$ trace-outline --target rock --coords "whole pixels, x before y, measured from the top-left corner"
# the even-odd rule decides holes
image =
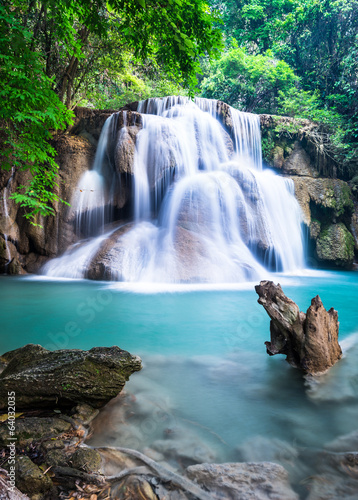
[[[46,454],[45,458],[45,462],[47,466],[52,467],[61,466],[66,467],[68,466],[70,457],[69,456],[63,449],[53,449],[55,450],[51,450]]]
[[[23,447],[35,441],[44,441],[56,438],[69,431],[72,427],[70,423],[60,418],[52,417],[28,417],[24,418],[20,418],[16,419],[15,432],[15,436],[17,440],[17,446]],[[0,446],[6,446],[8,438],[8,428],[5,421],[5,423],[0,424]]]
[[[283,173],[289,175],[307,176],[312,177],[317,177],[318,173],[313,167],[311,158],[302,146],[302,145],[299,141],[295,141],[293,148],[289,155],[285,158],[281,168]]]
[[[298,500],[298,496],[291,488],[288,479],[288,472],[280,465],[268,462],[262,462],[260,463],[240,463],[206,464],[194,465],[187,468],[187,474],[190,479],[195,480],[209,490],[213,499],[228,500]]]
[[[280,169],[283,167],[284,163],[284,151],[282,147],[278,146],[277,145],[273,151],[273,166]]]
[[[120,136],[118,141],[115,146],[115,163],[117,171],[121,174],[129,174],[133,175],[134,160],[135,148],[135,140],[136,136],[140,129],[137,127],[130,127],[126,128],[122,128]]]
[[[240,462],[254,462],[262,460],[272,462],[279,463],[287,469],[294,468],[298,455],[298,450],[291,445],[289,443],[276,438],[268,438],[264,436],[255,436],[250,438],[238,447],[236,448],[237,458]]]
[[[182,466],[186,467],[190,465],[209,461],[211,462],[215,460],[215,453],[204,443],[196,436],[188,437],[187,436],[178,438],[157,440],[152,444],[152,448],[163,455],[168,462],[173,460]]]
[[[36,495],[34,494],[44,493],[50,490],[53,486],[51,479],[36,465],[26,456],[18,456],[16,462],[16,482],[17,486],[21,491],[30,495]]]
[[[358,202],[354,202],[354,211],[352,215],[352,218],[350,227],[352,234],[354,238],[355,246],[355,250],[358,250]]]
[[[164,455],[164,459],[170,462],[175,461],[182,467],[186,467],[190,465],[205,462],[213,462],[216,458],[215,453],[206,443],[202,441],[198,435],[188,430],[187,428],[175,425],[171,425],[163,430],[164,439],[159,439],[153,442],[151,446],[154,450]]]
[[[158,500],[157,496],[154,492],[152,487],[150,483],[144,478],[132,475],[120,482],[118,486],[113,486],[111,489],[111,498],[124,498],[122,492],[126,491],[130,492],[130,497],[126,497],[131,499],[152,500]]]
[[[78,448],[75,452],[71,457],[72,466],[77,469],[90,473],[94,472],[98,472],[101,466],[101,457],[98,451],[90,448]]]
[[[28,496],[22,493],[14,486],[9,484],[10,479],[9,476],[8,471],[4,470],[5,469],[0,468],[0,496],[1,500],[29,500]]]
[[[317,239],[316,251],[318,258],[322,261],[333,264],[336,266],[345,267],[349,267],[353,264],[355,243],[352,235],[343,223],[329,225],[328,227],[321,231]]]
[[[347,434],[339,437],[330,442],[325,445],[325,449],[334,452],[348,452],[358,450],[358,430],[357,430]]]
[[[347,216],[349,219],[353,210],[353,206],[351,190],[348,184],[342,180],[325,178],[319,178],[292,176],[295,186],[295,195],[301,207],[304,221],[309,226],[312,218],[326,222],[331,221],[335,218]]]
[[[300,312],[298,306],[283,293],[280,284],[276,285],[270,281],[261,281],[260,285],[254,286],[259,297],[258,302],[264,307],[271,319],[270,325],[271,341],[265,343],[269,355],[286,354],[286,359],[291,365],[299,368],[307,374],[319,374],[324,372],[336,363],[342,357],[342,352],[338,342],[338,313],[332,308],[327,312],[318,296],[312,299],[311,304],[306,313]]]
[[[348,418],[346,426],[342,416],[339,420],[339,427],[338,432],[343,432],[347,429],[350,429],[350,422],[353,421],[358,413],[358,379],[357,374],[358,344],[354,339],[354,337],[343,340],[341,345],[344,355],[340,363],[324,376],[317,378],[311,378],[306,379],[306,395],[317,405],[328,404],[332,406],[345,406],[344,418]]]
[[[47,259],[55,256],[63,251],[72,243],[76,242],[76,236],[73,223],[74,217],[73,210],[65,204],[60,202],[53,202],[55,216],[44,218],[38,214],[34,221],[38,225],[32,225],[28,220],[24,218],[25,210],[12,200],[7,200],[7,217],[0,217],[0,271],[15,274],[23,274],[27,272],[37,272]],[[58,183],[54,190],[58,197],[70,203],[78,181],[82,174],[91,167],[94,158],[95,148],[86,138],[65,134],[58,134],[51,141],[51,145],[57,150],[55,161],[60,165]],[[19,169],[13,175],[12,179],[0,176],[0,193],[4,197],[6,188],[7,196],[12,193],[21,185],[28,184],[31,178],[30,172]],[[3,246],[4,234],[7,238],[10,250],[12,263],[4,268],[8,258],[4,261]],[[1,203],[1,212],[4,205]]]
[[[346,500],[355,500],[358,496],[358,453],[336,453],[320,452],[315,457],[315,462],[314,467],[318,473],[311,475],[305,482],[309,490],[309,494],[306,500],[335,500],[339,498]]]
[[[97,408],[103,406],[120,392],[131,374],[141,369],[141,361],[138,356],[134,356],[116,346],[110,347],[96,347],[88,351],[76,350],[69,350],[49,351],[38,345],[29,344],[24,347],[4,356],[11,359],[0,376],[0,409],[7,409],[7,391],[16,391],[16,409],[60,406],[65,407],[72,406],[77,403],[85,403]]]
[[[312,220],[310,226],[310,238],[316,240],[317,240],[321,230],[321,224],[320,222],[316,220]]]
[[[81,404],[72,409],[72,417],[77,420],[81,422],[85,425],[87,425],[98,415],[99,411],[87,404]]]
[[[126,234],[134,227],[133,224],[125,224],[112,233],[103,243],[89,265],[87,270],[86,277],[93,280],[122,281],[122,271],[123,261],[126,249],[121,237]]]

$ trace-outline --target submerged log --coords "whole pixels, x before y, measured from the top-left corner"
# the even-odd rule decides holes
[[[324,307],[319,296],[313,298],[306,314],[300,311],[297,305],[283,293],[280,284],[276,285],[271,281],[261,281],[260,285],[254,286],[259,297],[258,302],[264,307],[271,319],[270,326],[271,341],[265,343],[268,355],[283,354],[287,356],[286,360],[293,366],[302,370],[307,374],[317,374],[325,372],[341,358],[342,353],[338,340],[339,325],[337,312],[332,307],[328,312]]]

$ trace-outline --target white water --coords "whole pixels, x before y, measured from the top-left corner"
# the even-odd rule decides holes
[[[195,103],[184,97],[171,97],[162,99],[150,99],[139,104],[138,111],[142,113],[143,127],[137,135],[133,172],[134,227],[117,238],[121,250],[112,253],[106,264],[113,279],[131,282],[242,282],[260,279],[267,275],[267,270],[293,272],[304,267],[304,261],[300,209],[294,195],[293,182],[262,169],[260,125],[258,116],[231,109],[231,136],[218,119],[218,102],[213,100],[196,99]],[[93,170],[85,173],[81,180],[82,194],[76,201],[77,227],[92,226],[81,233],[93,234],[93,224],[98,224],[97,234],[103,232],[105,216],[99,209],[108,203],[105,180],[102,167],[110,135],[110,118],[103,128]],[[47,266],[45,271],[52,276],[65,276],[85,277],[84,267],[89,266],[103,240],[88,253],[91,243],[79,247],[75,254],[71,251]],[[109,190],[112,198],[115,184],[114,177]],[[78,255],[81,271],[72,270],[76,265]],[[119,133],[118,142],[126,134]]]
[[[5,220],[7,222],[9,222],[8,199],[8,193],[10,192],[12,180],[13,180],[14,172],[14,167],[12,167],[11,174],[11,175],[3,191],[3,205]],[[8,266],[10,263],[12,259],[11,258],[11,254],[8,242],[8,234],[4,232],[4,235],[3,233],[6,249],[7,259],[8,259],[4,267],[4,271],[6,274]]]
[[[63,256],[53,259],[44,265],[42,269],[43,273],[50,277],[60,277],[78,279],[86,278],[86,272],[91,261],[96,254],[102,243],[114,232],[112,231],[87,241],[83,241],[74,245],[67,249]]]
[[[98,144],[95,158],[92,170],[86,171],[81,177],[78,184],[73,198],[71,202],[75,215],[76,232],[78,236],[87,236],[100,233],[103,233],[103,228],[105,223],[106,207],[108,203],[108,196],[105,177],[104,178],[102,167],[105,159],[111,128],[113,114],[106,121],[103,127]]]

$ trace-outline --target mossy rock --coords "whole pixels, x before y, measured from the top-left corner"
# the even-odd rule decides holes
[[[68,432],[72,427],[70,423],[59,418],[53,417],[29,417],[25,418],[16,418],[15,429],[16,446],[22,447],[37,441],[56,438],[64,433]],[[0,425],[0,446],[5,446],[8,444],[9,430],[6,421]]]
[[[43,471],[26,456],[18,456],[16,462],[16,485],[19,490],[29,495],[34,495],[47,492],[53,487],[53,483],[49,477],[43,473]]]
[[[6,410],[7,406],[8,391],[16,391],[16,409],[29,409],[61,407],[71,407],[79,403],[86,403],[97,409],[104,406],[109,400],[117,396],[132,373],[141,369],[141,360],[138,356],[134,356],[116,346],[110,347],[97,347],[88,351],[76,350],[69,350],[49,351],[38,345],[28,344],[22,348],[4,355],[1,359],[9,362],[0,376],[0,409]]]
[[[72,467],[77,469],[82,470],[88,473],[94,472],[98,472],[101,466],[101,456],[98,451],[90,448],[78,448],[71,458]]]
[[[348,267],[353,264],[354,254],[354,238],[343,223],[339,223],[330,225],[320,232],[317,241],[316,248],[317,258],[321,261],[341,267]]]

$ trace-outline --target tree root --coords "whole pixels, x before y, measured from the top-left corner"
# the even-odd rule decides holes
[[[191,494],[200,500],[213,500],[213,497],[208,493],[201,489],[198,485],[182,476],[171,471],[138,451],[131,449],[119,447],[93,447],[93,449],[99,450],[118,451],[138,459],[146,464],[149,468],[153,470],[160,479],[164,482],[170,482],[184,491]],[[148,474],[145,467],[138,467],[131,469],[127,469],[118,475],[114,476],[104,476],[104,480],[111,482],[118,480],[125,476],[132,474]]]

